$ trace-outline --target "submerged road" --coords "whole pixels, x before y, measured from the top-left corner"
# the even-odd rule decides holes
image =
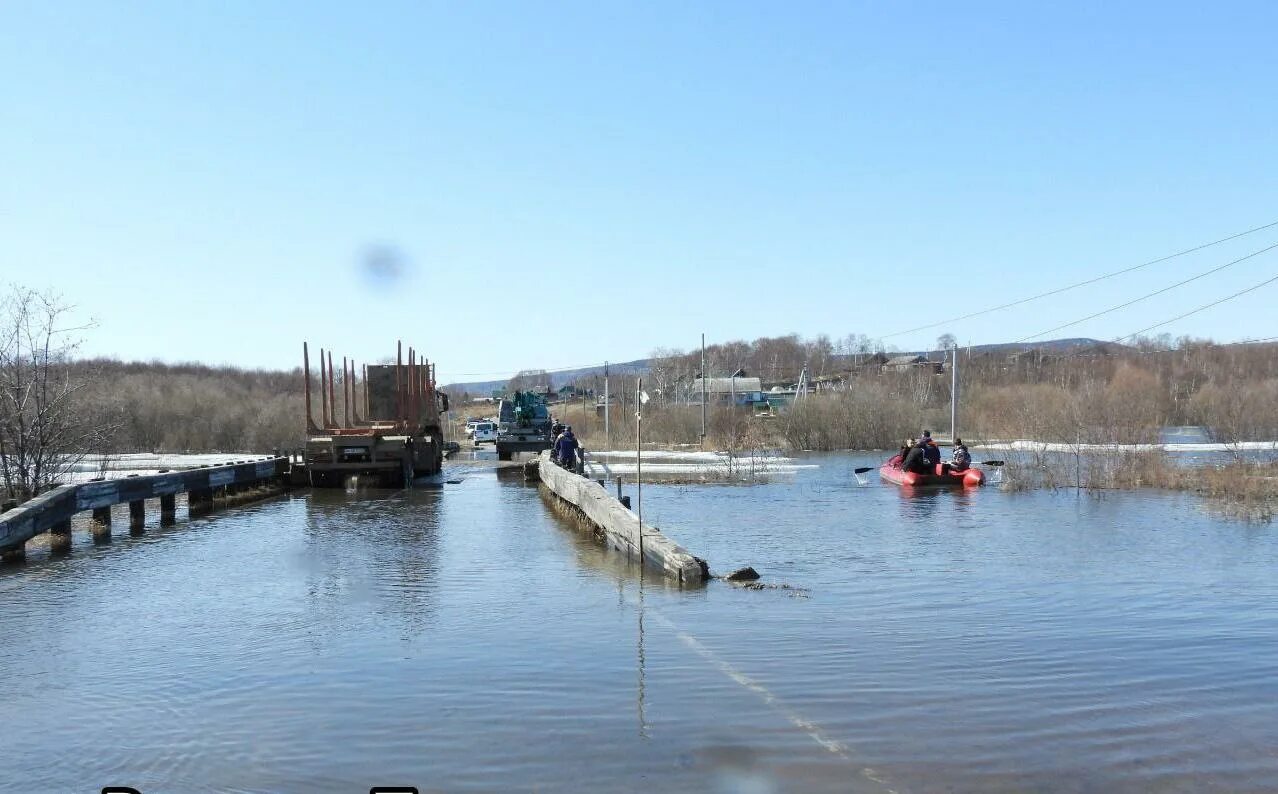
[[[857,488],[850,471],[862,458],[814,456],[818,466],[757,486],[645,486],[645,516],[723,567],[747,563],[794,589],[743,590],[721,583],[683,592],[605,552],[555,515],[517,473],[458,461],[439,490],[302,493],[165,527],[95,547],[82,532],[71,555],[0,569],[0,667],[10,683],[0,708],[7,744],[0,791],[94,791],[111,784],[151,791],[365,791],[377,784],[437,790],[1005,791],[1260,791],[1278,789],[1278,724],[1271,706],[1278,672],[1277,544],[1270,528],[1217,519],[1184,497],[1117,495],[1104,500],[992,491],[907,498],[891,487]]]

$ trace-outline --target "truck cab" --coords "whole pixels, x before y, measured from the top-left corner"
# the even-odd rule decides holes
[[[510,460],[516,452],[538,452],[551,448],[553,441],[551,437],[551,422],[549,410],[541,396],[533,392],[516,391],[513,395],[502,399],[499,405],[496,446],[500,460]]]

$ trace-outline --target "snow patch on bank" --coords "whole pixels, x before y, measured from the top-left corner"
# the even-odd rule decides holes
[[[1099,452],[1112,451],[1141,452],[1156,451],[1192,453],[1244,451],[1278,451],[1278,442],[1266,441],[1252,441],[1233,444],[1217,443],[1118,444],[1087,444],[1075,445],[1064,443],[1023,440],[992,442],[980,444],[978,448],[984,450],[1060,452]]]
[[[156,453],[129,453],[109,456],[88,455],[78,463],[61,479],[68,484],[84,483],[102,476],[107,480],[120,479],[133,475],[142,476],[158,474],[162,470],[188,469],[200,466],[223,465],[238,462],[250,462],[271,459],[271,455],[244,453],[161,454]]]
[[[646,474],[706,479],[747,479],[754,476],[791,473],[803,469],[820,468],[815,464],[798,464],[794,459],[769,450],[733,454],[720,451],[700,451],[644,450],[642,471]],[[609,450],[600,452],[586,451],[586,473],[592,477],[602,477],[612,475],[634,475],[638,470],[636,450]]]

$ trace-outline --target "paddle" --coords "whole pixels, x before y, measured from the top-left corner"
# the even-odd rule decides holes
[[[861,474],[869,472],[873,470],[873,467],[859,467],[854,469],[854,474]]]
[[[1005,461],[999,460],[993,460],[989,461],[983,461],[980,465],[995,467],[1001,466],[1005,465]]]

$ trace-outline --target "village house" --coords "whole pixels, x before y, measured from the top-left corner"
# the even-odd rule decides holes
[[[689,389],[689,403],[700,404],[703,392],[703,382],[707,404],[718,404],[751,405],[765,401],[761,379],[757,377],[732,376],[726,377],[694,378]]]
[[[931,369],[936,374],[941,374],[944,370],[943,362],[934,362],[921,355],[902,355],[888,359],[882,366],[882,371],[886,372],[897,371],[907,371],[917,368]]]

